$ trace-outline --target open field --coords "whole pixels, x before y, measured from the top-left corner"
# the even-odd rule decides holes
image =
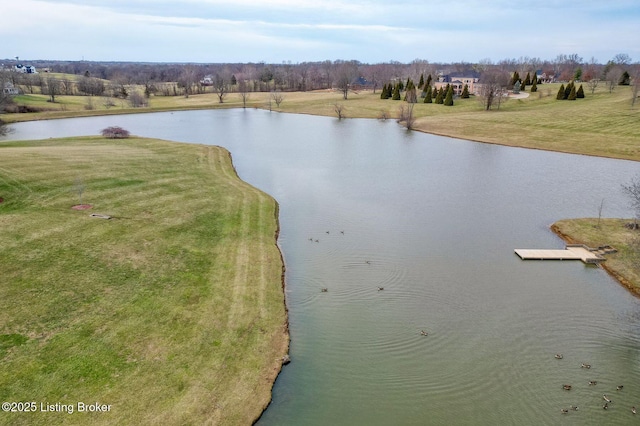
[[[568,219],[559,221],[553,224],[551,228],[568,243],[585,244],[590,247],[596,247],[607,245],[614,247],[618,252],[614,254],[609,254],[605,256],[607,260],[600,264],[607,270],[622,284],[635,294],[640,296],[640,231],[627,229],[624,225],[633,220],[615,219],[610,219],[584,218],[582,219]]]
[[[631,108],[632,86],[617,86],[612,94],[602,85],[592,94],[585,86],[586,98],[573,101],[556,101],[555,96],[560,84],[543,84],[538,86],[538,91],[523,99],[510,99],[502,104],[499,111],[485,111],[477,98],[457,99],[453,107],[433,104],[414,104],[415,130],[465,139],[514,146],[617,158],[640,161],[640,100]],[[58,96],[55,104],[47,103],[44,95],[24,95],[17,98],[17,102],[40,107],[49,111],[34,113],[4,115],[2,119],[8,122],[91,115],[115,114],[154,111],[243,107],[238,93],[230,93],[221,104],[214,93],[175,97],[153,96],[149,101],[149,108],[131,108],[125,100],[114,100],[115,105],[107,109],[102,98],[91,99],[91,109],[87,109],[88,98],[81,96]],[[382,100],[370,91],[350,93],[347,100],[342,100],[342,94],[336,91],[283,92],[284,100],[278,109],[273,102],[271,108],[276,111],[331,116],[335,117],[334,104],[342,104],[347,118],[378,118],[382,115],[393,118],[397,116],[400,105],[407,105],[404,101]],[[246,105],[252,108],[268,108],[269,93],[252,92]]]
[[[0,400],[51,404],[101,403],[111,405],[109,413],[0,413],[0,424],[13,425],[98,424],[249,424],[258,417],[271,398],[271,388],[289,344],[282,282],[283,264],[275,239],[277,232],[277,204],[272,198],[237,178],[228,152],[223,148],[135,138],[120,140],[87,137],[40,141],[0,143],[0,284]],[[76,204],[92,204],[89,210],[72,210]],[[91,213],[113,216],[109,219],[90,217]]]

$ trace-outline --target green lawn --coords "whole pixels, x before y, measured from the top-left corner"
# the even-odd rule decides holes
[[[0,230],[0,400],[71,404],[79,402],[111,404],[111,411],[99,414],[27,413],[0,413],[0,424],[12,425],[93,424],[248,424],[258,417],[270,399],[270,390],[288,346],[280,253],[276,245],[277,205],[272,198],[243,182],[235,175],[228,152],[221,148],[145,139],[111,140],[95,137],[0,143]],[[91,210],[75,210],[70,207],[82,203],[93,205]],[[93,213],[113,216],[108,220],[90,217]]]

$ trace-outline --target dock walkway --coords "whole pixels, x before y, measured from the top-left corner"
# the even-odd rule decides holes
[[[515,249],[515,253],[523,260],[580,260],[586,263],[599,263],[605,260],[604,257],[596,253],[591,249],[584,245],[567,245],[565,249]]]

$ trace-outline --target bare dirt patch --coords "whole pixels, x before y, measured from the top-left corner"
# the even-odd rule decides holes
[[[91,209],[93,206],[90,204],[79,204],[71,207],[72,209],[77,210],[84,210]]]

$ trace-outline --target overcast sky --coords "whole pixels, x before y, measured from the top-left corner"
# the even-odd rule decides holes
[[[353,59],[368,63],[425,59],[431,62],[476,62],[487,59],[495,62],[507,58],[532,57],[552,60],[559,54],[577,54],[587,61],[593,57],[602,64],[618,53],[627,53],[634,62],[640,62],[640,0],[583,0],[575,2],[548,0],[458,0],[453,2],[437,0],[60,0],[4,0],[0,8],[0,58],[71,60],[217,63],[224,62],[263,62],[271,63]]]

